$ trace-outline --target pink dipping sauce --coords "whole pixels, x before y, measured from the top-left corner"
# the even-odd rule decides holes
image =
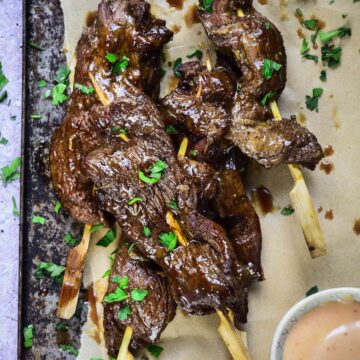
[[[291,330],[285,342],[283,353],[283,360],[360,360],[360,303],[353,301],[343,300],[345,301],[331,302],[323,304],[304,315]]]

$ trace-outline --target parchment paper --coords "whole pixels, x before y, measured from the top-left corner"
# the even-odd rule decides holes
[[[353,232],[354,219],[360,218],[360,175],[359,146],[360,123],[359,114],[360,84],[360,4],[354,4],[352,0],[340,0],[329,6],[329,0],[308,1],[284,0],[269,0],[269,5],[262,6],[256,3],[256,7],[279,27],[285,39],[288,57],[288,80],[287,87],[278,104],[284,117],[301,112],[306,116],[305,126],[315,133],[323,146],[331,145],[336,152],[328,159],[336,168],[328,175],[318,169],[313,172],[304,170],[308,187],[317,208],[322,206],[323,210],[319,215],[328,247],[328,256],[314,260],[311,259],[296,216],[287,217],[280,215],[279,209],[291,203],[288,194],[293,184],[286,165],[267,171],[254,164],[249,168],[247,182],[248,190],[262,184],[271,190],[277,210],[261,218],[263,237],[263,264],[267,280],[251,288],[249,303],[250,308],[249,321],[245,328],[248,334],[250,352],[255,360],[268,359],[273,334],[278,323],[286,311],[303,297],[306,291],[315,284],[321,289],[345,286],[359,287],[360,237]],[[216,360],[230,358],[217,332],[218,320],[216,316],[200,317],[183,316],[179,311],[177,317],[167,328],[160,343],[165,349],[160,358],[164,360],[177,359]],[[326,23],[326,32],[343,25],[351,26],[353,34],[351,38],[342,39],[343,56],[341,66],[335,70],[327,69],[328,80],[323,84],[319,79],[323,64],[301,59],[299,52],[301,44],[297,31],[301,26],[293,14],[298,6],[308,19],[314,14]],[[189,28],[184,24],[183,15],[195,1],[185,0],[184,10],[180,11],[169,7],[165,0],[152,0],[153,12],[168,21],[170,29],[174,23],[182,28],[167,48],[167,58],[173,61],[180,55],[185,62],[187,54],[201,45],[209,43],[200,24]],[[99,0],[62,0],[65,15],[66,41],[65,46],[69,60],[72,60],[75,47],[82,30],[81,26],[88,11],[96,9]],[[92,246],[88,258],[86,283],[96,282],[108,266],[105,251],[100,252]],[[79,359],[87,360],[92,356],[104,356],[105,352],[84,331]],[[305,106],[305,94],[310,95],[314,87],[324,87],[324,93],[319,102],[319,113],[308,111]],[[327,210],[333,210],[334,220],[326,220],[324,215]],[[169,71],[163,89],[163,93],[169,90]],[[311,31],[303,30],[310,42]],[[319,50],[309,52],[318,54]]]

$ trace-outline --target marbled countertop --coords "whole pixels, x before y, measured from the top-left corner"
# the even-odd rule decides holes
[[[2,11],[0,26],[0,60],[5,74],[9,81],[5,89],[8,93],[8,99],[0,104],[0,128],[1,136],[9,140],[7,145],[0,144],[0,168],[6,166],[21,153],[21,123],[22,79],[22,0],[0,0]],[[17,322],[18,300],[18,266],[19,244],[19,218],[13,215],[12,195],[14,197],[19,208],[19,198],[20,182],[16,181],[5,186],[0,182],[0,282],[1,286],[0,297],[0,359],[12,360],[17,358]]]

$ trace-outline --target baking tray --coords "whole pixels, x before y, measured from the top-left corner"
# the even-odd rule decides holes
[[[41,89],[37,86],[38,80],[45,79],[50,85],[56,71],[60,66],[64,66],[66,62],[63,50],[63,38],[64,32],[63,15],[59,0],[23,0],[23,7],[23,106],[22,129],[22,159],[20,241],[18,350],[18,359],[73,359],[75,356],[60,350],[60,344],[71,344],[78,348],[80,340],[80,329],[86,318],[86,295],[83,289],[81,292],[77,315],[69,321],[61,321],[68,325],[69,331],[57,331],[55,327],[60,322],[56,315],[56,309],[60,287],[50,276],[39,280],[35,276],[36,262],[43,261],[64,265],[69,247],[62,241],[67,231],[77,238],[81,237],[81,227],[62,211],[58,216],[54,210],[54,204],[57,200],[52,189],[49,173],[49,147],[53,131],[61,122],[64,116],[66,104],[55,108],[49,99],[44,99],[45,89]],[[32,349],[24,349],[22,333],[24,326],[34,324],[34,340]],[[32,216],[40,215],[46,218],[46,224],[42,226],[31,222]],[[40,51],[28,46],[30,40],[45,49]],[[40,114],[44,117],[39,120],[31,119],[31,114]]]

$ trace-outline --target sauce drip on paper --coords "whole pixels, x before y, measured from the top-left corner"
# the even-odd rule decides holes
[[[351,360],[360,359],[360,303],[353,301],[330,302],[319,306],[303,316],[292,329],[285,343],[283,354],[283,360],[298,360],[302,359],[313,360]]]
[[[177,8],[175,9],[179,10],[183,9],[183,6],[184,0],[167,0],[167,3],[172,7]]]

